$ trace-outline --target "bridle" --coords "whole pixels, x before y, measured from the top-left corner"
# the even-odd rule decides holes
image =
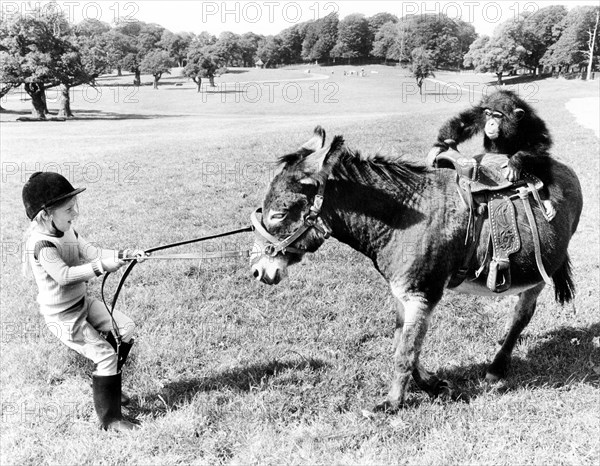
[[[294,247],[293,244],[309,230],[313,228],[321,233],[325,239],[329,238],[331,234],[331,230],[325,225],[323,221],[319,222],[319,217],[322,209],[323,199],[325,188],[325,180],[321,179],[318,183],[318,190],[308,211],[303,220],[302,224],[292,233],[283,239],[280,239],[270,234],[265,228],[259,215],[262,217],[262,208],[256,209],[251,215],[251,222],[255,232],[259,236],[267,243],[262,254],[272,257],[289,252],[299,254],[307,253],[305,249]]]

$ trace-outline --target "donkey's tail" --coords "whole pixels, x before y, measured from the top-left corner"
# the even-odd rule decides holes
[[[552,279],[554,284],[555,296],[556,301],[562,305],[571,301],[574,297],[575,291],[575,287],[572,276],[571,263],[568,254],[558,270],[553,274]]]

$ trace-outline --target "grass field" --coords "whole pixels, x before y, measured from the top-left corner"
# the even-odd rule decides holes
[[[487,464],[597,464],[600,459],[599,226],[600,163],[598,138],[564,108],[572,98],[598,98],[598,83],[546,79],[517,85],[518,92],[535,106],[554,133],[554,155],[574,167],[584,187],[584,212],[570,248],[578,294],[573,305],[557,306],[551,289],[543,291],[535,316],[516,349],[509,377],[503,387],[488,387],[481,381],[514,300],[468,297],[448,292],[434,315],[422,358],[427,367],[459,384],[471,397],[471,403],[438,402],[412,389],[407,408],[393,416],[365,413],[386,394],[390,378],[394,316],[387,287],[368,260],[333,239],[290,271],[288,280],[273,288],[254,282],[245,260],[148,262],[135,267],[118,306],[137,322],[137,342],[124,375],[124,389],[135,397],[136,406],[128,411],[144,423],[139,431],[121,435],[97,430],[90,384],[91,364],[53,339],[44,327],[35,303],[36,285],[21,278],[20,242],[27,223],[21,201],[21,188],[30,173],[40,169],[60,171],[76,185],[88,187],[80,197],[79,232],[107,247],[148,247],[247,225],[276,170],[275,157],[297,149],[320,123],[330,135],[343,134],[350,147],[422,159],[443,121],[481,97],[429,82],[422,99],[408,76],[396,67],[366,66],[366,77],[343,75],[350,67],[273,70],[238,70],[217,79],[218,87],[197,94],[194,85],[175,75],[163,81],[159,89],[126,87],[131,78],[105,77],[97,89],[76,90],[71,104],[77,118],[67,122],[15,122],[16,118],[28,113],[30,103],[17,92],[2,101],[1,128],[2,177],[1,190],[2,253],[1,320],[1,464]],[[249,249],[253,239],[247,234],[176,251]],[[480,90],[491,76],[439,74],[436,78]],[[90,283],[90,294],[98,296],[100,282]],[[465,151],[478,151],[478,140],[464,146]],[[51,112],[59,107],[49,94]]]

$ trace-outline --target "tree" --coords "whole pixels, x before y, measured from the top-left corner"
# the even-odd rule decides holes
[[[268,36],[262,40],[257,50],[257,55],[264,64],[265,68],[273,67],[282,61],[282,56],[283,48],[281,43],[281,39],[277,36]]]
[[[594,51],[597,46],[597,40],[598,27],[600,19],[600,11],[596,11],[596,21],[593,30],[588,31],[589,38],[588,43],[588,49],[586,53],[588,56],[588,65],[587,69],[586,80],[590,80],[593,63]]]
[[[225,71],[221,57],[213,52],[214,45],[205,45],[201,42],[195,42],[190,49],[187,58],[187,63],[184,69],[184,75],[191,78],[197,84],[197,92],[201,91],[202,78],[208,78],[212,87],[215,87],[214,79],[217,73]]]
[[[348,58],[349,64],[351,59],[356,57],[367,58],[371,49],[369,24],[364,15],[358,14],[350,14],[338,23],[337,40],[336,44],[331,51],[330,56],[337,57]]]
[[[242,35],[238,43],[239,47],[239,54],[243,67],[254,66],[255,57],[257,56],[257,52],[259,45],[264,38],[263,36],[256,34],[252,32],[249,32]]]
[[[377,57],[382,57],[387,63],[387,60],[408,61],[409,58],[405,51],[405,36],[403,30],[405,23],[395,23],[390,21],[381,26],[375,37],[371,54]]]
[[[337,13],[331,13],[323,18],[308,23],[304,41],[302,47],[302,58],[309,61],[328,61],[330,58],[330,53],[337,41],[337,32],[339,20]]]
[[[111,67],[117,69],[117,75],[122,77],[122,69],[124,65],[126,55],[133,54],[137,51],[134,44],[134,39],[124,34],[117,29],[113,28],[105,34],[107,58]]]
[[[129,38],[128,45],[129,52],[121,59],[121,66],[129,70],[134,73],[134,85],[141,85],[141,63],[144,56],[152,50],[159,48],[160,41],[165,30],[162,26],[155,24],[150,24],[138,21],[118,23],[116,27],[117,31],[123,34]]]
[[[595,7],[581,6],[583,7],[576,7],[570,10],[558,27],[560,31],[560,36],[556,42],[551,45],[542,59],[543,64],[559,68],[559,70],[568,69],[573,65],[588,66],[589,62],[589,54],[586,52],[592,51],[592,55],[599,45],[599,38],[597,34],[595,40],[590,44],[596,22],[596,16],[599,9]]]
[[[474,42],[465,56],[463,64],[467,67],[473,66],[476,72],[492,72],[496,74],[497,78],[497,85],[503,85],[502,79],[504,72],[508,72],[514,70],[522,61],[526,51],[522,46],[513,41],[503,42],[504,38],[500,35],[493,38],[483,35]]]
[[[385,62],[390,58],[390,51],[395,44],[398,37],[396,25],[390,21],[381,26],[377,31],[374,38],[371,54],[376,57],[384,58]]]
[[[0,83],[0,99],[1,99],[8,94],[11,90],[16,88],[19,87],[19,84],[11,83]],[[0,104],[0,111],[4,110],[2,106]]]
[[[110,69],[110,61],[107,51],[107,35],[110,30],[108,24],[95,20],[86,20],[72,28],[65,24],[61,29],[67,44],[61,56],[60,66],[55,78],[59,83],[61,95],[61,106],[59,112],[59,117],[73,117],[70,104],[70,89],[83,84],[94,84],[96,78]]]
[[[520,26],[519,36],[520,34],[521,45],[528,51],[522,66],[532,70],[537,74],[544,56],[553,43],[557,41],[560,34],[560,29],[556,26],[561,24],[568,12],[565,6],[548,6],[533,13],[525,12],[522,16],[522,21],[515,22]]]
[[[411,70],[416,80],[420,94],[422,94],[422,85],[424,80],[429,76],[434,77],[434,68],[428,52],[422,47],[414,49],[411,53],[411,57],[412,61],[411,66]]]
[[[280,59],[282,63],[287,64],[297,63],[302,61],[302,47],[308,27],[308,22],[297,24],[280,32],[280,33],[275,36],[276,41],[278,41],[280,45]]]
[[[53,80],[57,64],[60,58],[59,53],[63,46],[60,40],[54,35],[54,31],[49,19],[41,14],[34,16],[19,16],[7,21],[3,21],[0,25],[1,30],[0,35],[0,82],[18,85],[24,84],[24,89],[32,100],[32,117],[45,120],[47,111],[45,96],[46,83]]]
[[[107,62],[104,58],[105,54],[100,44],[88,36],[95,28],[82,27],[78,32],[71,26],[61,12],[39,10],[36,15],[19,16],[0,25],[0,82],[16,85],[24,84],[25,90],[32,99],[32,115],[39,119],[45,119],[48,112],[45,99],[45,91],[48,87],[61,86],[61,103],[60,116],[72,116],[69,95],[70,88],[87,83],[93,83],[96,77],[106,70]]]
[[[370,39],[369,40],[372,46],[375,39],[375,37],[383,25],[390,22],[394,24],[398,22],[398,17],[392,14],[385,12],[381,12],[383,13],[378,13],[372,16],[367,19],[368,23]]]
[[[169,56],[176,62],[177,66],[182,67],[186,58],[189,45],[190,45],[194,37],[192,33],[179,33],[175,34],[170,31],[165,29],[158,44],[159,48],[168,52]]]
[[[399,32],[400,52],[401,56],[406,56],[406,51],[421,47],[428,51],[429,56],[436,68],[459,68],[468,49],[476,36],[473,26],[460,20],[454,20],[442,14],[424,14],[422,15],[412,15],[401,19],[399,23]]]
[[[197,49],[202,48],[206,46],[214,45],[217,40],[215,36],[211,34],[206,31],[204,31],[199,34],[195,36],[192,40],[188,49],[188,54],[191,49]]]
[[[156,49],[147,53],[142,60],[140,66],[142,72],[145,73],[152,74],[154,78],[153,85],[154,89],[158,89],[158,82],[164,73],[170,74],[170,70],[175,64],[174,60],[170,57],[169,53],[163,50]]]
[[[227,31],[220,34],[216,42],[212,48],[212,52],[215,56],[219,57],[219,61],[223,61],[226,66],[234,65],[240,58],[240,35]]]

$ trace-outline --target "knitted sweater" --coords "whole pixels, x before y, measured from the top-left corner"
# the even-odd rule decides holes
[[[34,230],[26,244],[26,250],[39,291],[37,300],[40,305],[40,312],[44,315],[52,315],[68,309],[79,303],[86,294],[86,282],[91,279],[104,273],[101,258],[111,255],[115,259],[118,255],[118,251],[104,250],[85,240],[71,228],[60,237]]]

